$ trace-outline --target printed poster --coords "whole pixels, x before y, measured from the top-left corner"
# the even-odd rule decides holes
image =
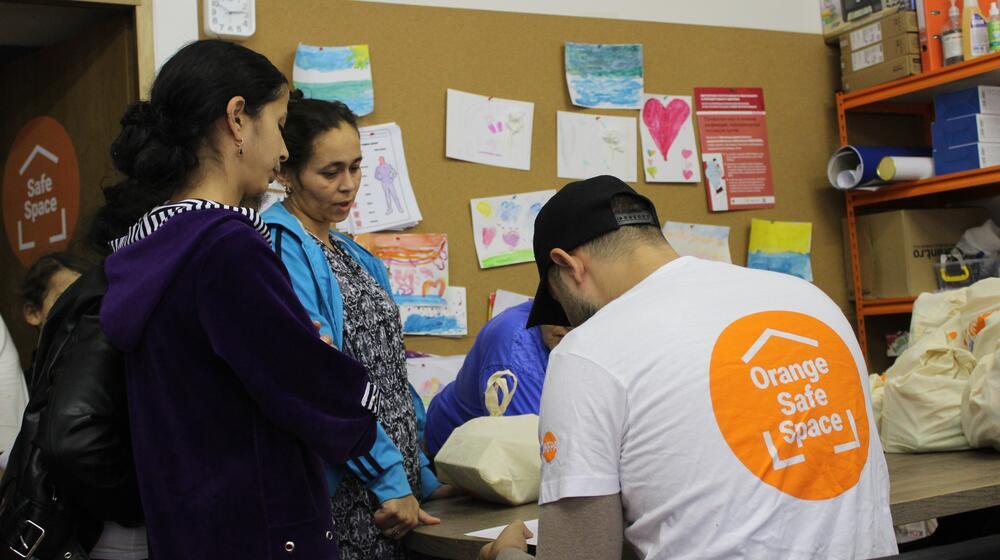
[[[695,102],[701,146],[701,157],[710,209],[714,212],[766,208],[774,207],[775,200],[767,132],[763,88],[695,88]]]

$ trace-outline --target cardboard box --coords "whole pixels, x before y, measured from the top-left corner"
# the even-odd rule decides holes
[[[954,146],[933,151],[935,175],[940,175],[1000,165],[1000,143],[974,143],[960,146]]]
[[[931,124],[933,144],[933,149],[942,150],[957,146],[979,143],[1000,143],[1000,115],[992,115],[976,114],[937,121]]]
[[[980,208],[902,210],[857,216],[857,227],[863,298],[868,299],[899,298],[916,296],[923,292],[936,292],[938,287],[932,264],[939,261],[940,255],[949,252],[967,229],[980,225],[988,218],[986,211]],[[851,278],[849,244],[844,243],[849,292],[853,293],[853,282]],[[846,219],[843,227],[846,235]]]
[[[935,116],[938,121],[976,114],[1000,114],[1000,87],[994,86],[977,86],[953,92],[938,94],[934,99]]]
[[[888,38],[907,33],[918,33],[918,25],[916,12],[910,11],[900,11],[840,36],[840,44],[841,50],[854,51],[877,44]]]
[[[852,52],[845,49],[841,49],[841,67],[843,72],[847,73],[856,72],[893,59],[909,55],[920,55],[920,46],[917,34],[913,33],[906,33],[885,39],[878,43]]]
[[[830,40],[834,39],[839,35],[865,25],[880,18],[897,12],[902,9],[910,9],[911,0],[819,0],[824,39]]]
[[[843,73],[842,78],[843,91],[847,92],[870,87],[903,78],[918,74],[921,72],[919,55],[907,55],[863,69],[857,72]]]

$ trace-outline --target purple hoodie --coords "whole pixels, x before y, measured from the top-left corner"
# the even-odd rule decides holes
[[[322,342],[291,286],[286,270],[250,218],[231,210],[209,207],[149,221],[144,235],[132,238],[104,263],[109,284],[101,312],[101,323],[111,341],[125,353],[129,410],[137,471],[148,530],[151,557],[160,559],[285,558],[331,560],[339,557],[320,460],[336,465],[369,450],[377,428],[373,411],[379,401],[362,365]]]

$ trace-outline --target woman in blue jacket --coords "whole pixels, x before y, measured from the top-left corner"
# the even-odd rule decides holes
[[[399,539],[419,523],[439,522],[419,509],[419,501],[451,493],[436,480],[420,447],[423,407],[407,381],[402,329],[398,310],[391,297],[387,271],[383,263],[334,228],[334,224],[347,218],[360,185],[362,156],[355,115],[342,103],[292,98],[283,134],[289,153],[278,177],[289,196],[262,214],[272,233],[272,245],[288,270],[294,288],[307,311],[320,325],[320,333],[330,338],[336,347],[360,361],[368,370],[373,382],[381,390],[378,435],[372,451],[347,463],[347,468],[328,468],[328,477],[342,558],[363,560],[406,558]]]

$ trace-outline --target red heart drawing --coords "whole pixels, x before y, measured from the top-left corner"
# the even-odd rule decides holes
[[[482,239],[484,247],[488,247],[492,242],[494,238],[496,233],[496,229],[492,227],[486,227],[482,229]]]
[[[693,175],[693,171],[689,169],[684,169],[682,173],[684,177],[686,180],[690,180]]]
[[[442,279],[435,280],[428,280],[423,283],[421,289],[422,295],[426,296],[432,293],[439,296],[443,296],[446,288],[446,282]]]
[[[668,159],[669,150],[676,139],[681,129],[691,114],[690,105],[681,99],[674,99],[665,106],[658,100],[650,97],[645,103],[642,112],[642,117],[659,151],[663,154],[664,160]]]
[[[683,149],[681,153],[681,154],[684,159],[688,159],[689,158],[693,155],[693,151],[689,149]]]

